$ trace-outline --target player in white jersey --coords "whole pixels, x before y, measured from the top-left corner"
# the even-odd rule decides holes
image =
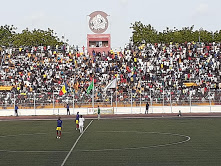
[[[83,133],[84,123],[85,120],[81,114],[79,120],[79,125],[80,133]]]

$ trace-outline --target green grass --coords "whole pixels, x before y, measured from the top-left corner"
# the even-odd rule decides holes
[[[93,121],[86,131],[79,140],[77,144],[68,158],[65,165],[94,166],[114,166],[154,165],[172,165],[176,166],[183,165],[197,165],[201,166],[218,165],[221,163],[220,153],[221,155],[221,134],[220,130],[221,122],[221,118],[182,118],[166,119],[162,119],[122,119]],[[0,149],[0,165],[14,166],[15,165],[47,165],[52,166],[61,165],[70,150],[80,135],[75,129],[75,125],[74,120],[63,120],[63,133],[61,139],[56,139],[56,120],[52,121],[47,121],[0,121],[1,128],[0,139],[1,144]],[[190,136],[191,140],[185,143],[181,143],[189,138],[182,135]],[[86,120],[85,126],[87,126],[91,120]]]

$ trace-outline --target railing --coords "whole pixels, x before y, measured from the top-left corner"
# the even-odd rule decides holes
[[[170,95],[167,90],[159,96],[159,94],[151,93],[148,94],[143,92],[144,93],[119,93],[116,97],[115,93],[102,94],[102,96],[100,97],[95,96],[94,106],[107,107],[144,107],[148,101],[150,106],[184,106],[207,105],[221,105],[221,93],[219,89],[215,91],[210,91],[203,96],[191,95],[181,95],[176,94]],[[22,95],[9,92],[5,92],[0,94],[0,109],[13,109],[16,103],[20,107],[18,108],[25,109],[34,109],[57,108],[62,108],[66,107],[67,102],[70,107],[79,108],[83,108],[92,107],[93,103],[92,102],[91,95],[86,94],[82,97],[78,94],[67,94],[63,96],[58,96],[60,95],[54,93],[50,94],[43,93],[41,94],[30,94]]]

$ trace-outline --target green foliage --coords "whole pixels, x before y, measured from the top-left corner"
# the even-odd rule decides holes
[[[62,43],[63,42],[59,42],[59,38],[58,37],[54,35],[54,31],[50,29],[49,29],[46,31],[38,29],[37,30],[35,29],[31,31],[30,31],[27,29],[23,30],[22,33],[14,35],[14,40],[13,45],[17,47],[22,46],[31,46],[48,45],[53,46],[57,45],[61,45]]]
[[[145,25],[139,21],[132,24],[131,28],[132,30],[132,38],[134,45],[135,45],[139,46],[140,44],[153,43],[168,43],[172,42],[175,43],[179,43],[192,42],[192,41],[196,42],[200,40],[200,42],[221,42],[221,30],[219,31],[213,32],[215,33],[205,30],[195,30],[194,32],[194,26],[189,27],[185,27],[180,30],[178,30],[175,26],[174,29],[169,29],[167,26],[166,29],[162,31],[164,32],[159,32],[150,25]]]
[[[139,20],[139,22],[135,22],[132,26],[131,28],[133,29],[133,36],[132,38],[134,42],[140,45],[141,44],[151,43],[157,40],[157,31],[149,24],[150,25],[146,25],[142,24]]]
[[[13,41],[13,37],[15,33],[16,28],[12,25],[11,26],[7,25],[3,25],[5,26],[1,26],[0,29],[0,45],[4,46],[8,46],[12,44]]]
[[[25,29],[20,33],[15,33],[16,27],[15,29],[13,25],[11,26],[6,25],[0,27],[0,45],[5,46],[12,46],[16,47],[25,46],[33,46],[48,45],[53,46],[58,45],[62,45],[63,43],[64,42],[59,42],[59,39],[54,32],[54,31],[48,28],[48,30],[35,29],[31,31],[27,28]]]
[[[214,41],[217,42],[221,41],[221,30],[217,31],[214,33]]]

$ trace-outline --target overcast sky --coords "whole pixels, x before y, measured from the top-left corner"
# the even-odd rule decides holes
[[[162,31],[166,27],[174,28],[173,27],[181,28],[187,26],[195,25],[195,29],[201,28],[213,31],[221,29],[221,23],[220,19],[221,11],[221,0],[142,0],[7,0],[1,2],[0,15],[0,25],[13,25],[18,28],[17,33],[28,27],[31,30],[35,28],[40,29],[45,29],[50,28],[57,32],[59,38],[64,35],[71,45],[77,45],[81,47],[86,45],[86,34],[91,32],[88,27],[88,15],[94,11],[103,11],[110,15],[108,18],[111,24],[108,32],[111,32],[112,42],[112,48],[122,47],[127,43],[132,35],[130,25],[136,21],[140,21],[145,24],[150,24],[155,27],[158,31]]]

